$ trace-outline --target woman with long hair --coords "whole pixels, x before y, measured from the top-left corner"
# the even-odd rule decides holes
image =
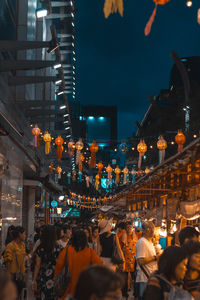
[[[36,299],[50,300],[54,300],[54,283],[53,278],[56,261],[59,255],[61,248],[56,242],[56,230],[54,226],[48,225],[43,229],[40,239],[41,243],[36,251],[36,260],[33,277],[33,289],[37,294]]]
[[[12,233],[13,239],[13,241],[9,243],[6,247],[6,249],[4,255],[4,262],[6,263],[6,267],[8,271],[12,276],[17,286],[19,295],[20,295],[22,291],[25,286],[25,257],[27,256],[26,252],[25,243],[26,236],[25,229],[20,226],[15,227],[15,228]]]
[[[158,263],[158,271],[150,277],[145,291],[142,299],[145,300],[153,299],[154,300],[161,300],[168,299],[171,287],[174,286],[174,287],[179,286],[181,282],[183,282],[186,273],[188,260],[187,253],[183,248],[175,246],[171,246],[166,248],[160,257]],[[187,300],[193,299],[188,292],[182,290],[182,297],[178,297],[181,299],[189,299]]]
[[[75,299],[78,300],[112,300],[110,299],[117,300],[122,300],[122,295],[121,290],[123,286],[123,281],[121,277],[116,273],[103,266],[91,266],[82,272],[77,283],[75,293]]]
[[[89,249],[86,233],[82,230],[77,230],[73,233],[71,241],[71,245],[67,246],[63,250],[60,254],[58,258],[55,270],[54,279],[61,273],[64,268],[66,264],[66,258],[67,260],[68,267],[71,277],[69,284],[66,288],[66,291],[61,299],[65,299],[69,295],[74,296],[75,287],[81,272],[86,268],[91,265],[96,264],[100,265],[104,263],[102,261],[93,249]]]

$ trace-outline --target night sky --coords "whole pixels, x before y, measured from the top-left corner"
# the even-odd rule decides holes
[[[77,12],[76,20],[77,40],[77,100],[80,100],[82,104],[111,105],[117,105],[119,113],[118,116],[118,131],[119,140],[131,136],[136,131],[136,127],[135,123],[136,119],[141,122],[149,104],[147,96],[159,94],[160,89],[168,88],[170,70],[173,64],[169,54],[173,49],[181,56],[189,56],[200,55],[200,26],[197,22],[197,11],[200,6],[200,0],[193,0],[193,5],[190,9],[186,5],[186,0],[173,0],[164,6],[159,6],[156,18],[150,36],[144,37],[144,28],[154,8],[154,4],[152,0],[124,0],[124,16],[122,19],[119,14],[112,15],[107,19],[104,18],[103,11],[104,0],[76,0]]]

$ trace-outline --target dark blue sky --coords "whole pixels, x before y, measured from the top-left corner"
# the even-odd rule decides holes
[[[159,6],[156,18],[150,36],[144,37],[144,28],[154,8],[154,4],[152,0],[124,0],[124,17],[122,18],[117,14],[112,15],[107,19],[104,18],[103,11],[104,0],[76,0],[77,10],[76,28],[77,32],[77,97],[82,104],[111,105],[117,105],[119,113],[118,127],[119,139],[125,138],[131,135],[136,130],[135,119],[141,121],[149,105],[148,98],[148,94],[153,96],[159,93],[160,89],[168,88],[169,76],[172,65],[172,61],[170,57],[170,51],[174,49],[181,56],[189,56],[200,55],[200,27],[197,23],[197,11],[200,6],[200,0],[193,0],[193,4],[192,8],[187,8],[185,4],[187,0],[173,0],[165,6]]]

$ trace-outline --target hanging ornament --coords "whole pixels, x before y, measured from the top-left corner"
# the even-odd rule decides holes
[[[76,181],[76,170],[73,170],[72,173],[72,181]]]
[[[57,156],[57,160],[60,161],[61,161],[62,158],[63,146],[62,146],[64,141],[63,140],[63,139],[60,135],[56,138],[55,143],[57,146],[57,152],[56,150]]]
[[[58,174],[58,178],[61,179],[62,168],[59,166],[57,166],[56,171]]]
[[[45,133],[43,139],[45,143],[45,154],[48,155],[50,153],[51,149],[51,139],[52,141],[51,135],[47,132],[49,131],[45,131]]]
[[[163,163],[165,158],[165,151],[167,147],[167,143],[165,139],[164,140],[163,136],[160,136],[158,141],[157,143],[157,147],[159,150],[159,164]]]
[[[53,172],[53,165],[52,161],[49,165],[50,173],[52,176]]]
[[[102,162],[99,162],[97,165],[99,178],[101,179],[102,170],[104,166],[103,166]]]
[[[184,143],[185,145],[186,139],[186,138],[182,131],[183,130],[178,130],[178,132],[175,138],[175,141],[178,145],[178,152],[180,152],[183,148]]]
[[[134,169],[132,169],[131,173],[132,177],[132,181],[134,184],[135,180],[135,176],[137,175],[137,171]]]
[[[87,188],[89,188],[90,183],[90,179],[89,176],[87,176],[85,177],[86,183]]]
[[[73,157],[75,149],[75,144],[73,140],[71,138],[70,141],[68,144],[68,153],[69,157]]]
[[[81,184],[82,180],[82,172],[80,171],[78,172],[79,176],[79,181]]]
[[[41,132],[41,131],[38,126],[39,125],[35,125],[35,126],[32,130],[32,134],[34,135],[33,142],[33,147],[38,148],[39,146],[39,136]]]
[[[80,140],[79,138],[79,140],[76,144],[75,146],[77,151],[76,154],[76,165],[79,165],[80,160],[81,150],[83,149],[84,145],[81,138]]]
[[[68,181],[68,185],[70,185],[71,174],[70,171],[67,175]]]
[[[107,174],[108,172],[108,185],[110,185],[112,177],[112,175],[111,175],[113,170],[111,166],[110,167],[110,163],[106,169]]]
[[[95,187],[98,192],[100,181],[100,177],[98,173],[95,177]]]
[[[200,26],[200,9],[199,7],[197,14],[197,21]]]
[[[147,150],[147,146],[144,141],[145,140],[140,140],[140,142],[137,146],[137,149],[139,153],[138,168],[141,169],[142,158],[146,152]]]
[[[120,180],[120,176],[119,176],[121,172],[120,168],[118,166],[114,169],[116,170],[114,171],[116,175],[115,182],[116,185],[119,184]]]
[[[97,144],[96,145],[96,141],[93,141],[93,142],[90,147],[91,155],[90,163],[89,164],[90,168],[95,168],[96,166],[96,153],[97,153],[99,148]]]
[[[117,13],[117,10],[122,17],[123,17],[123,0],[105,0],[104,7],[104,14],[105,18],[108,18],[111,13]]]
[[[170,1],[171,0],[153,0],[155,4],[155,7],[151,16],[147,24],[146,23],[145,31],[144,29],[145,36],[149,35],[151,31],[151,28],[155,18],[157,10],[157,5],[164,5]]]
[[[83,167],[83,163],[85,159],[84,155],[81,153],[79,161],[79,171],[82,172]]]
[[[148,167],[146,167],[145,171],[144,171],[146,175],[151,171]]]
[[[127,146],[126,142],[122,142],[119,147],[120,150],[122,154],[126,154],[128,150],[128,146]]]
[[[125,186],[128,182],[128,175],[129,171],[127,167],[127,165],[123,170],[124,178],[123,183]]]

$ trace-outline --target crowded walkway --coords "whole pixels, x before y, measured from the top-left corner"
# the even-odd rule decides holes
[[[25,230],[21,227],[15,227],[9,228],[5,244],[5,250],[2,254],[0,277],[0,300],[28,300],[33,299],[54,300],[85,300],[102,299],[107,300],[111,299],[120,300],[124,299],[135,300],[144,300],[153,299],[157,300],[174,299],[200,299],[200,251],[199,232],[193,227],[186,226],[178,233],[178,242],[172,241],[172,245],[162,249],[155,237],[155,227],[153,222],[143,222],[141,231],[136,230],[131,222],[121,221],[114,228],[112,220],[102,220],[99,224],[76,222],[58,223],[54,225],[43,225],[37,228],[32,242],[26,238]]]

